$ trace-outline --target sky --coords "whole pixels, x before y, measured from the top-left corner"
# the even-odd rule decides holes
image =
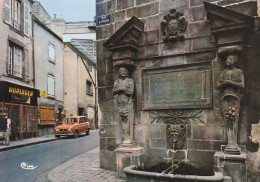
[[[58,19],[59,18],[63,17],[64,18],[66,22],[75,21],[94,21],[95,12],[96,12],[95,4],[95,0],[38,0],[53,19],[55,13],[56,14]]]

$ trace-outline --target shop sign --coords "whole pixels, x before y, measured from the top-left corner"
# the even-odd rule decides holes
[[[19,85],[5,81],[0,81],[0,102],[15,103],[26,104],[33,105],[37,105],[37,97],[39,97],[39,91],[36,89],[27,87],[20,85]]]
[[[40,96],[44,98],[47,96],[47,92],[44,90],[43,89],[40,93]]]
[[[22,95],[30,97],[33,97],[34,93],[33,91],[29,91],[25,89],[15,88],[17,87],[9,87],[9,93]]]

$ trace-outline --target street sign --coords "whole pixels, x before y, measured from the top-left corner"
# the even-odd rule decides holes
[[[97,24],[99,25],[103,25],[109,23],[110,23],[111,19],[111,15],[109,14],[101,16],[99,16],[97,18]]]

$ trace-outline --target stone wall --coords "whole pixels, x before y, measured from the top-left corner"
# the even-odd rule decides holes
[[[162,113],[168,110],[148,109],[144,109],[143,99],[148,93],[144,92],[144,84],[143,80],[145,72],[151,70],[161,70],[169,68],[186,67],[183,65],[197,64],[206,62],[210,66],[209,70],[213,76],[209,79],[213,82],[206,86],[208,87],[212,86],[212,102],[211,106],[199,108],[199,107],[188,109],[179,108],[182,111],[191,113],[199,112],[202,108],[200,120],[187,123],[186,136],[184,145],[180,152],[182,156],[187,152],[188,159],[197,164],[206,167],[212,167],[214,152],[221,149],[221,145],[226,144],[226,137],[223,118],[221,112],[219,100],[219,92],[216,86],[216,79],[225,65],[220,60],[216,55],[216,50],[215,41],[211,33],[210,26],[210,22],[206,20],[206,13],[202,0],[96,0],[97,17],[111,13],[111,22],[108,24],[97,26],[97,50],[99,97],[99,103],[102,116],[100,123],[100,147],[101,167],[112,170],[116,170],[116,160],[114,151],[120,143],[122,139],[119,120],[120,120],[114,108],[115,100],[112,93],[113,84],[117,78],[117,71],[112,65],[112,53],[102,44],[133,16],[139,18],[144,24],[144,31],[139,41],[140,44],[136,62],[137,67],[130,72],[130,77],[134,79],[135,83],[135,115],[134,138],[138,145],[144,148],[145,152],[144,161],[146,165],[151,165],[161,160],[165,160],[171,156],[167,140],[166,124],[158,122],[153,122],[153,112]],[[163,19],[164,15],[168,14],[171,9],[175,9],[186,17],[188,24],[186,31],[184,33],[184,40],[164,43],[162,36],[162,32],[160,24]],[[249,130],[242,129],[239,141],[241,145],[246,142]],[[225,6],[236,1],[213,1],[216,3]],[[248,120],[246,112],[241,125],[245,125]],[[177,111],[178,107],[170,110]],[[244,65],[237,66],[244,69]]]

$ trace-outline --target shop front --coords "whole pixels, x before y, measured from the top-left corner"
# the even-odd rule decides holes
[[[37,97],[39,97],[39,90],[19,85],[4,81],[0,81],[0,118],[7,116],[11,119],[12,123],[11,124],[11,129],[12,133],[10,137],[11,140],[15,140],[20,139],[35,137],[37,136],[37,120],[38,116],[37,103]]]

